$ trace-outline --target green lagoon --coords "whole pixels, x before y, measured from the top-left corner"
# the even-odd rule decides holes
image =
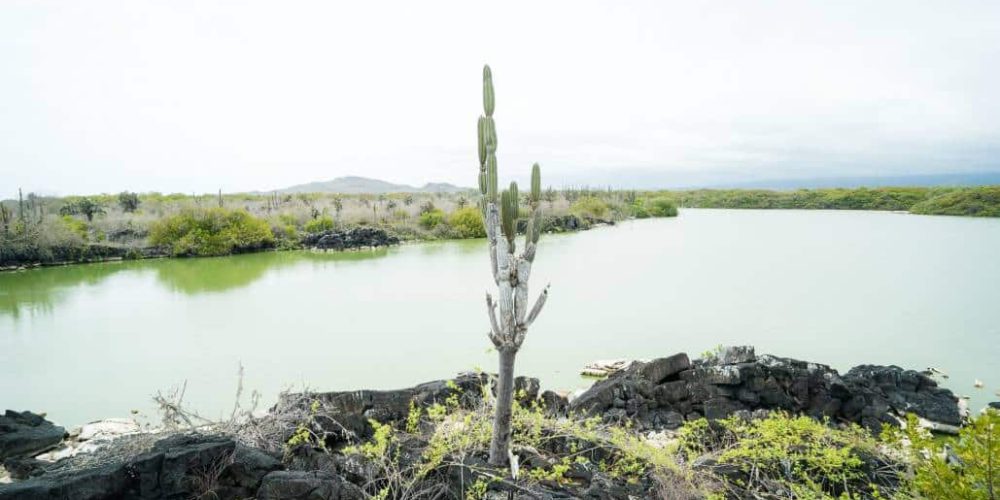
[[[284,389],[340,390],[401,387],[477,368],[493,370],[484,299],[490,280],[484,239],[403,245],[390,249],[342,253],[272,252],[218,258],[153,260],[82,265],[0,274],[0,408],[46,412],[53,421],[70,426],[102,418],[152,413],[151,395],[187,383],[185,401],[206,416],[217,417],[232,409],[240,364],[245,368],[245,391],[259,390],[265,407]],[[753,344],[762,352],[828,363],[843,371],[857,363],[896,364],[909,368],[937,367],[951,375],[944,385],[971,398],[974,410],[995,399],[1000,381],[1000,220],[853,211],[743,210],[686,209],[676,218],[632,221],[576,234],[543,236],[532,280],[537,292],[545,282],[553,284],[547,307],[533,327],[518,359],[518,373],[542,378],[543,387],[570,390],[590,383],[576,375],[584,364],[595,359],[656,357],[682,351],[696,355],[719,344]],[[986,382],[983,389],[972,388],[976,378]]]

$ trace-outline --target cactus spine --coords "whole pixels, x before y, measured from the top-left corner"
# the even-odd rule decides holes
[[[523,251],[516,255],[517,222],[520,216],[520,197],[517,184],[513,182],[499,194],[496,156],[497,140],[494,118],[495,98],[491,69],[485,65],[483,72],[483,113],[478,122],[479,185],[482,196],[481,204],[487,233],[492,274],[497,288],[497,301],[488,291],[486,298],[490,327],[489,337],[498,351],[499,363],[496,403],[489,460],[492,465],[507,466],[511,432],[514,362],[529,327],[537,317],[544,305],[548,294],[547,286],[528,310],[528,282],[540,233],[540,203],[541,189],[540,168],[537,163],[532,166],[530,200],[531,211]]]

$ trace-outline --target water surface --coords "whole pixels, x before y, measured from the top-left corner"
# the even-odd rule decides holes
[[[824,362],[842,370],[861,363],[896,364],[910,368],[939,367],[950,374],[949,386],[982,406],[1000,386],[1000,220],[920,216],[884,212],[687,210],[675,219],[642,220],[570,235],[543,235],[534,270],[534,293],[545,283],[553,283],[548,304],[530,332],[518,361],[518,372],[540,377],[545,387],[569,389],[588,383],[576,375],[585,362],[600,358],[661,356],[684,350],[695,355],[718,344],[750,343],[767,352]],[[127,415],[133,408],[149,414],[151,394],[187,383],[186,400],[209,417],[232,408],[240,362],[245,368],[245,387],[259,390],[268,404],[282,388],[307,386],[320,390],[401,387],[479,367],[493,369],[483,295],[490,282],[484,240],[414,244],[386,250],[340,253],[280,252],[205,259],[178,259],[84,265],[0,274],[0,407],[44,411],[61,424],[74,425],[98,418]],[[984,390],[971,387],[977,377],[987,383]]]

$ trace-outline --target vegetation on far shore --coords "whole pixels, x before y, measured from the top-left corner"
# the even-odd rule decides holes
[[[278,194],[225,194],[197,195],[124,192],[91,196],[46,197],[28,193],[19,199],[0,201],[0,265],[87,261],[112,257],[139,258],[150,255],[219,255],[271,248],[299,248],[301,238],[307,234],[366,225],[381,227],[403,240],[422,240],[484,237],[485,233],[474,193],[404,193],[381,195],[343,195],[318,193]],[[558,233],[578,223],[583,229],[596,222],[677,215],[677,207],[704,208],[882,210],[909,211],[914,214],[1000,217],[1000,186],[975,187],[922,187],[792,190],[788,191],[744,190],[622,191],[599,189],[547,189],[542,194],[545,230]],[[173,227],[159,232],[160,237],[153,238],[157,228]],[[239,221],[234,228],[222,221]]]
[[[1000,217],[1000,186],[982,186],[978,187],[910,187],[805,189],[784,191],[735,189],[727,190],[713,190],[707,189],[671,192],[678,206],[694,208],[772,209],[820,209],[909,211],[916,214],[988,217]]]
[[[48,197],[31,194],[0,203],[0,266],[97,260],[109,257],[140,258],[151,255],[190,256],[212,256],[268,249],[300,249],[302,239],[310,234],[367,226],[381,228],[402,240],[422,240],[480,238],[486,234],[474,193],[404,193],[377,195],[347,195],[316,193],[278,194],[229,194],[197,195],[124,192],[91,196]],[[587,228],[594,224],[637,218],[677,215],[671,199],[655,193],[583,189],[547,190],[542,195],[543,232],[558,232]]]

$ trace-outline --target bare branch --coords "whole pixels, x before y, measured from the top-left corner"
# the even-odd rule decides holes
[[[195,419],[200,421],[204,424],[210,424],[214,422],[195,413],[195,412],[184,409],[183,404],[183,398],[186,391],[187,380],[185,380],[181,388],[173,390],[169,395],[165,396],[159,391],[153,398],[154,402],[158,404],[164,426],[166,429],[178,429],[182,423],[187,425],[190,429],[195,430],[197,426],[194,422]]]
[[[240,401],[244,388],[243,384],[244,378],[244,368],[240,360],[238,368],[238,383],[234,406],[230,419],[230,421],[234,421],[238,412],[240,408]]]

